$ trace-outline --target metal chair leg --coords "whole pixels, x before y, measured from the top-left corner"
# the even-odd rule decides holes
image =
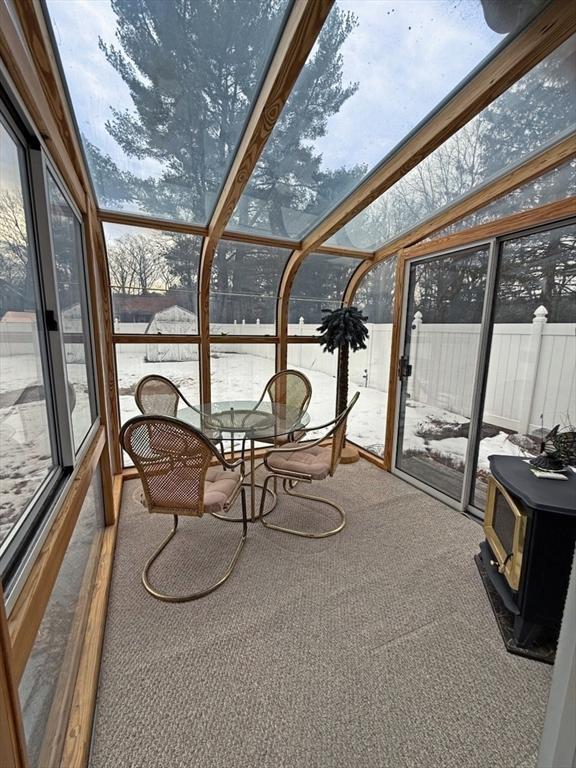
[[[174,523],[171,531],[147,562],[142,573],[142,582],[146,590],[153,596],[162,601],[174,603],[182,603],[198,599],[207,595],[214,591],[224,583],[230,576],[235,566],[246,539],[247,529],[246,501],[244,487],[241,489],[242,499],[243,527],[242,535],[234,554],[223,576],[215,583],[204,590],[185,595],[171,595],[159,592],[150,583],[148,574],[152,565],[168,544],[177,532],[178,524],[178,516],[174,515]]]
[[[299,493],[296,493],[291,489],[300,481],[287,478],[283,478],[283,488],[286,494],[290,496],[325,504],[331,507],[337,511],[340,517],[340,522],[337,527],[326,532],[317,533],[301,531],[276,525],[267,520],[262,515],[260,521],[265,527],[286,533],[308,538],[325,538],[334,535],[342,530],[346,524],[346,518],[343,509],[335,503],[322,497]],[[264,479],[264,487],[266,487],[269,479],[279,477],[271,474]]]

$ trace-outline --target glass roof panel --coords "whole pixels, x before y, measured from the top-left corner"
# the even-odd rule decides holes
[[[510,215],[545,205],[571,196],[576,195],[576,160],[573,159],[497,199],[488,205],[435,233],[431,239],[438,239],[469,228]]]
[[[361,310],[364,315],[368,317],[367,323],[380,324],[389,324],[393,322],[393,307],[395,287],[396,257],[394,256],[376,264],[365,276],[359,286],[354,297],[353,304]]]
[[[290,0],[185,0],[178,2],[163,0],[47,0],[49,15],[100,207],[205,225],[224,180],[284,20]]]
[[[291,253],[289,249],[269,246],[221,240],[215,252],[211,275],[210,308],[210,329],[212,334],[244,334],[267,335],[275,333],[276,305],[282,273]]]
[[[197,297],[198,275],[202,238],[198,236],[104,222],[103,226],[106,243],[109,274],[112,297],[115,332],[125,334],[174,334],[193,335],[198,333],[198,316]]]
[[[539,149],[549,142],[575,129],[574,91],[576,83],[576,36],[573,36],[469,122],[328,240],[328,245],[374,250],[420,223],[493,177],[499,176],[507,168],[525,159],[529,153]]]
[[[303,322],[320,324],[322,320],[322,308],[334,309],[340,306],[349,278],[359,265],[359,260],[355,258],[324,253],[312,253],[304,259],[297,272],[290,296],[288,319],[289,323],[293,324]],[[294,329],[289,330],[293,333]]]
[[[443,100],[499,43],[525,23],[526,14],[545,4],[544,0],[528,3],[517,0],[506,3],[506,9],[480,0],[337,0],[256,166],[246,190],[236,208],[230,225],[232,229],[300,239],[365,177],[421,120]],[[482,7],[491,18],[487,23]]]

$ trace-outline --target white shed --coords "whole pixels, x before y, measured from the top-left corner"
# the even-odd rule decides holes
[[[198,322],[196,314],[177,305],[173,305],[157,312],[153,317],[146,330],[146,334],[157,336],[168,335],[198,335]],[[151,362],[177,362],[198,359],[197,345],[189,345],[162,343],[161,338],[154,342],[146,344],[146,361]]]

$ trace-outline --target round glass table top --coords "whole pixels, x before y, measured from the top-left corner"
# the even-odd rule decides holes
[[[296,407],[271,402],[249,401],[235,401],[229,400],[210,403],[195,407],[187,407],[178,410],[178,418],[203,431],[213,431],[229,433],[245,433],[251,440],[268,439],[289,434],[307,426],[310,420],[309,414]]]

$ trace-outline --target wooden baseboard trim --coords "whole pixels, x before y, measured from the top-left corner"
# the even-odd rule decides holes
[[[348,439],[347,440],[348,443],[356,448],[359,454],[360,458],[365,460],[377,466],[381,469],[387,471],[385,464],[384,459],[368,451],[352,441]]]
[[[122,497],[123,475],[115,475],[114,480],[114,524],[106,527],[103,532],[98,568],[95,577],[85,634],[66,732],[60,768],[85,768],[88,763],[100,668],[101,655],[106,621],[109,593]]]

